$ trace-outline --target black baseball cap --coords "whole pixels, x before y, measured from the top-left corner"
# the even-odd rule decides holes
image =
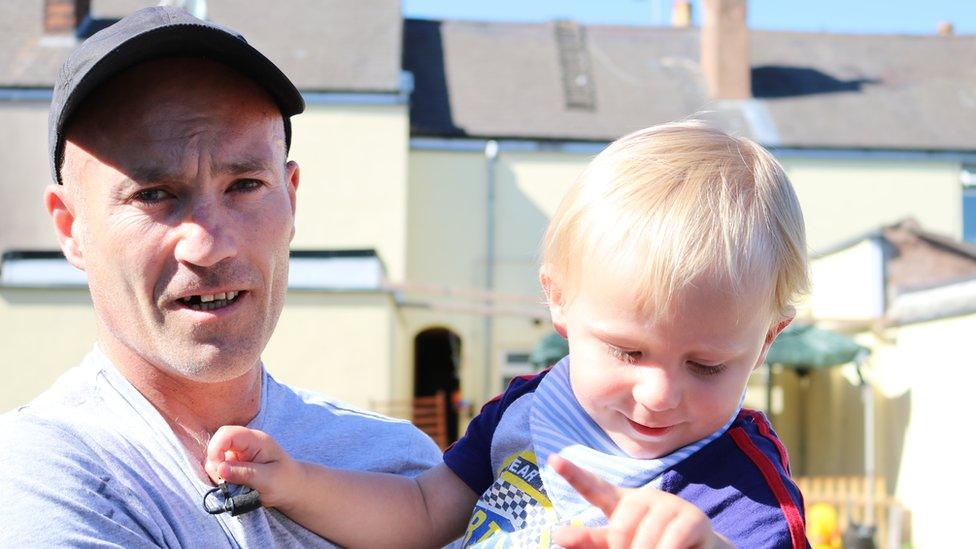
[[[59,72],[55,83],[49,119],[49,151],[52,175],[55,181],[60,184],[65,143],[64,130],[78,106],[101,84],[127,68],[152,59],[179,56],[208,58],[236,69],[264,88],[279,107],[284,121],[286,149],[290,146],[291,133],[290,116],[301,113],[305,106],[299,91],[277,66],[247,42],[241,34],[224,26],[195,18],[181,8],[156,6],[139,10],[91,36],[72,52]]]

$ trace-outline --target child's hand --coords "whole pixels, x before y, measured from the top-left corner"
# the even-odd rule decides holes
[[[586,547],[607,548],[709,549],[732,547],[730,543],[713,531],[709,520],[697,507],[674,495],[651,488],[631,489],[618,488],[557,455],[549,457],[549,465],[562,476],[589,502],[602,510],[609,519],[609,526],[600,528],[564,527],[554,532],[553,542],[569,549]]]
[[[296,487],[302,487],[301,477],[304,472],[302,464],[291,458],[269,435],[264,432],[239,426],[223,426],[215,433],[209,442],[205,469],[214,482],[225,481],[233,484],[244,485],[259,491],[262,504],[267,507],[283,507],[289,503],[289,498],[298,493]]]

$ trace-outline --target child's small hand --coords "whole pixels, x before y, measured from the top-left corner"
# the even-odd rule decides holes
[[[213,435],[208,446],[207,457],[204,467],[213,482],[226,481],[233,484],[244,485],[260,492],[262,505],[269,507],[281,507],[289,503],[288,498],[297,492],[295,487],[301,487],[302,464],[294,460],[275,442],[273,438],[264,432],[239,426],[223,426]]]
[[[618,488],[559,456],[554,455],[549,458],[549,465],[562,476],[589,502],[602,510],[609,519],[609,526],[600,528],[564,527],[554,532],[553,542],[569,549],[586,547],[607,548],[709,549],[732,547],[730,543],[713,531],[709,520],[697,507],[674,495],[651,488],[631,489]]]

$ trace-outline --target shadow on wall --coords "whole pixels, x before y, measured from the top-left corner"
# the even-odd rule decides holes
[[[751,83],[753,96],[762,99],[781,98],[845,92],[859,92],[865,85],[881,83],[881,79],[866,79],[840,80],[830,75],[813,68],[771,65],[753,67],[751,71]]]

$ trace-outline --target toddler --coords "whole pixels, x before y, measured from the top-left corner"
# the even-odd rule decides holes
[[[808,285],[804,227],[798,200],[781,166],[761,146],[696,122],[680,122],[640,130],[614,142],[591,162],[560,204],[544,237],[540,275],[555,329],[569,341],[570,355],[545,372],[513,381],[504,393],[485,405],[462,438],[444,453],[444,462],[416,478],[335,470],[296,462],[265,434],[242,427],[222,427],[210,442],[207,470],[214,478],[259,489],[262,501],[326,538],[346,546],[436,546],[461,536],[464,546],[531,547],[601,545],[645,547],[806,547],[802,498],[790,475],[786,452],[762,414],[740,408],[750,372],[762,364],[769,347],[794,316],[793,301]]]

